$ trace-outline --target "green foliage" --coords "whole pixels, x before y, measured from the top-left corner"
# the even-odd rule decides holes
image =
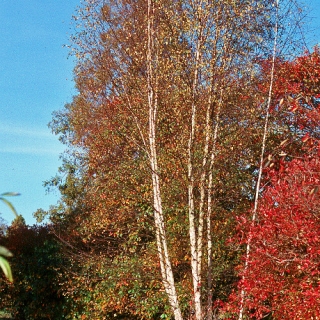
[[[64,261],[60,251],[60,245],[50,232],[48,227],[43,226],[37,227],[31,227],[21,224],[16,224],[9,227],[6,234],[1,239],[14,255],[11,261],[11,265],[15,280],[13,284],[1,283],[1,308],[7,310],[15,317],[19,319],[63,319],[67,309],[67,305],[63,297],[60,292],[60,287],[59,282],[61,270],[64,265]]]

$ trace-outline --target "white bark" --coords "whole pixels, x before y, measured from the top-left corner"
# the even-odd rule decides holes
[[[198,34],[195,56],[195,67],[193,76],[192,93],[191,120],[191,127],[188,148],[188,200],[189,222],[190,250],[191,248],[191,265],[194,295],[195,318],[198,320],[202,319],[201,290],[201,271],[199,274],[199,255],[197,249],[197,240],[199,236],[196,231],[195,206],[194,191],[194,163],[193,159],[194,143],[196,127],[196,120],[197,110],[196,105],[197,93],[198,79],[199,67],[201,56],[201,46],[202,42],[201,29],[199,36]]]
[[[159,171],[157,159],[156,136],[156,127],[158,103],[157,98],[157,92],[156,83],[153,64],[154,60],[154,45],[153,40],[155,35],[154,24],[154,8],[152,0],[148,0],[148,5],[147,30],[148,34],[147,51],[147,79],[148,95],[149,117],[149,131],[150,159],[151,173],[152,177],[153,195],[154,214],[156,233],[156,239],[162,278],[164,287],[167,294],[172,311],[176,320],[182,320],[182,316],[176,291],[173,273],[168,250],[166,234],[164,224],[160,184]]]
[[[223,90],[221,88],[215,119],[215,123],[213,135],[212,147],[210,159],[209,173],[208,182],[208,188],[207,211],[207,215],[206,219],[207,225],[207,253],[208,257],[207,264],[208,269],[207,274],[207,287],[208,291],[207,302],[207,319],[212,319],[212,267],[213,263],[212,258],[212,241],[211,228],[212,206],[213,180],[213,169],[215,160],[216,152],[216,146],[218,134],[220,120],[220,116],[222,105],[223,94]]]
[[[272,63],[269,88],[267,102],[265,120],[264,129],[262,138],[262,142],[260,159],[260,163],[257,182],[256,185],[254,205],[251,221],[251,227],[255,224],[257,216],[258,205],[259,201],[259,194],[260,190],[263,167],[263,160],[265,156],[265,151],[267,138],[268,126],[270,111],[274,78],[275,65],[276,53],[277,49],[278,31],[278,16],[279,0],[275,0],[276,12],[276,19],[274,31],[275,33],[274,37],[274,41],[272,55]],[[245,279],[245,274],[248,269],[249,265],[252,236],[252,232],[249,229],[248,241],[247,241],[245,261],[244,272],[244,276],[242,277],[242,281],[246,280]],[[238,320],[242,320],[244,311],[244,301],[246,293],[243,287],[241,290],[241,296],[239,315]]]

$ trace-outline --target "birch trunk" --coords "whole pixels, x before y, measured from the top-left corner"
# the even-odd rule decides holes
[[[257,213],[259,201],[259,194],[260,190],[263,167],[263,163],[265,152],[267,137],[268,125],[272,95],[272,93],[274,78],[275,63],[277,47],[278,33],[278,16],[279,0],[275,0],[276,14],[276,19],[274,31],[275,32],[273,48],[272,55],[272,63],[270,79],[269,89],[267,101],[265,121],[263,134],[262,139],[260,162],[258,175],[255,192],[254,208],[253,209],[251,221],[251,227],[255,224],[257,217]],[[244,274],[241,281],[245,281],[245,274],[249,266],[250,254],[252,237],[251,230],[249,230],[248,241],[247,241],[245,261]],[[241,298],[239,314],[238,320],[242,320],[244,311],[244,302],[246,293],[243,287],[241,293]]]
[[[216,152],[216,146],[219,128],[220,116],[222,105],[222,99],[223,91],[221,88],[220,96],[216,113],[214,130],[213,134],[212,147],[210,158],[209,172],[208,183],[208,188],[207,211],[207,215],[206,219],[207,225],[207,253],[208,257],[207,264],[208,269],[207,274],[207,288],[208,292],[207,301],[207,319],[212,319],[213,314],[212,309],[212,268],[213,264],[212,255],[212,242],[211,229],[212,207],[213,180],[213,170]]]
[[[148,95],[149,117],[149,134],[150,156],[150,162],[152,178],[154,214],[156,233],[157,248],[160,262],[160,266],[163,284],[168,297],[171,308],[174,315],[174,319],[178,320],[182,320],[182,316],[176,291],[173,273],[168,250],[167,241],[164,224],[160,184],[159,171],[157,159],[156,136],[156,126],[158,105],[157,92],[157,86],[155,78],[154,66],[153,64],[156,57],[153,57],[154,52],[154,38],[155,34],[154,21],[154,8],[152,0],[148,0],[148,6],[147,29],[148,34],[147,49],[147,83]]]
[[[191,128],[188,146],[188,199],[189,221],[189,234],[190,238],[191,260],[191,265],[194,295],[195,316],[197,320],[202,320],[201,288],[201,273],[199,273],[199,257],[197,249],[197,238],[195,212],[194,185],[194,166],[193,157],[194,145],[196,126],[196,116],[197,112],[196,105],[198,78],[199,66],[201,56],[200,54],[201,40],[201,36],[202,35],[198,36],[196,49],[195,56],[195,66],[193,78],[192,93],[191,120]]]

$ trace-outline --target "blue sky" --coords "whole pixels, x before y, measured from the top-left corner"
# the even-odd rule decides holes
[[[71,18],[81,0],[0,0],[0,108],[1,112],[0,121],[0,193],[8,191],[20,192],[22,196],[11,198],[18,212],[24,216],[28,224],[34,224],[32,213],[38,208],[48,209],[49,205],[56,203],[58,194],[51,194],[47,195],[42,185],[43,181],[56,174],[60,162],[58,157],[64,148],[50,131],[47,126],[53,111],[61,109],[65,103],[70,101],[75,91],[72,79],[73,60],[68,58],[68,50],[62,46],[68,43],[72,31]],[[11,221],[13,217],[11,213],[4,205],[0,203],[0,211],[7,222]]]
[[[65,148],[58,141],[57,137],[53,136],[47,126],[53,111],[61,109],[65,103],[70,102],[72,96],[75,92],[72,79],[73,59],[67,59],[68,50],[62,47],[67,43],[72,31],[71,18],[81,0],[0,0],[0,112],[0,193],[10,191],[20,192],[21,196],[11,199],[19,213],[23,215],[28,224],[34,224],[35,220],[32,215],[38,208],[48,209],[50,204],[55,204],[58,198],[57,193],[47,195],[42,185],[44,181],[55,175],[60,164],[59,155]],[[312,22],[310,26],[313,30],[308,37],[310,45],[320,42],[320,0],[313,0],[308,2],[310,9],[310,16],[313,20],[307,18],[306,23]],[[0,202],[0,211],[4,219],[10,224],[13,217],[8,209]]]

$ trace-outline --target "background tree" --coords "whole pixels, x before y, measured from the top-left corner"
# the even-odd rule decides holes
[[[14,278],[14,282],[10,284],[1,281],[1,309],[4,309],[17,319],[52,319],[63,318],[68,312],[68,306],[60,291],[59,274],[65,265],[64,261],[60,253],[60,245],[53,236],[49,232],[49,227],[41,226],[30,227],[26,225],[20,219],[20,223],[13,222],[1,240],[5,245],[14,255],[10,261]]]
[[[317,294],[319,285],[317,269],[320,263],[313,253],[318,251],[318,237],[319,229],[317,213],[319,174],[319,88],[315,85],[318,81],[319,57],[319,51],[316,47],[314,52],[303,55],[290,62],[279,62],[275,91],[281,102],[274,106],[272,114],[273,122],[273,128],[282,128],[278,134],[283,139],[268,157],[265,163],[268,173],[265,179],[265,186],[257,220],[249,229],[252,239],[252,256],[248,261],[248,268],[241,271],[244,276],[241,284],[249,294],[245,302],[247,316],[254,318],[263,318],[269,314],[276,319],[304,319],[318,316],[319,298]],[[240,225],[240,229],[244,229],[249,223],[243,218]],[[246,243],[248,238],[246,234],[241,231],[241,235]]]

